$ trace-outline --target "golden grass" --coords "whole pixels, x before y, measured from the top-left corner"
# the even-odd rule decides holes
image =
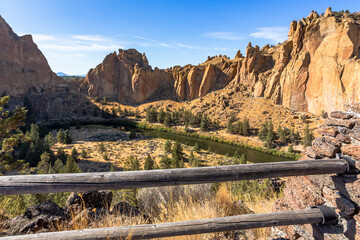
[[[160,203],[160,209],[158,216],[154,217],[153,223],[159,224],[157,223],[173,222],[223,217],[235,215],[246,214],[248,211],[236,204],[236,199],[232,194],[228,183],[220,185],[215,194],[209,198],[199,199],[186,195],[178,200],[172,200],[165,204]],[[144,224],[148,224],[148,220],[141,217],[105,215],[101,220],[92,220],[87,217],[87,213],[80,216],[72,216],[71,223],[64,223],[54,226],[54,231],[76,230],[88,228],[97,228],[134,225]],[[248,202],[250,209],[257,213],[266,212],[270,212],[275,199],[266,200],[258,198],[256,202]],[[167,239],[184,240],[222,239],[218,237],[224,236],[224,233],[212,233],[210,234],[204,234],[166,238]],[[270,228],[254,229],[253,233],[256,239],[264,239],[270,235]],[[235,235],[232,231],[225,234],[231,239]],[[130,235],[127,239],[131,239]]]

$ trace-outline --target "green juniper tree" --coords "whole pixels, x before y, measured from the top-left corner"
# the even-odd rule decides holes
[[[72,138],[68,129],[66,129],[64,133],[64,143],[67,144],[71,144],[72,142]]]
[[[171,153],[172,154],[171,163],[172,161],[172,166],[173,168],[177,168],[181,167],[181,163],[183,160],[183,150],[181,144],[179,142],[175,142],[174,146]]]
[[[74,147],[71,152],[71,157],[77,162],[79,159],[79,153],[78,152]]]
[[[86,158],[87,156],[87,154],[85,150],[83,149],[80,154],[81,159],[82,158]]]
[[[54,173],[54,172],[51,166],[50,159],[50,154],[46,152],[44,152],[40,157],[41,159],[39,163],[38,164],[38,169],[37,174],[45,174]]]
[[[163,169],[167,169],[172,168],[172,162],[170,158],[166,155],[162,157],[160,161],[160,167]]]
[[[172,144],[170,140],[167,140],[165,143],[164,148],[165,152],[170,153],[172,148]]]
[[[61,129],[59,130],[58,130],[56,138],[59,143],[64,144],[65,142],[65,135],[63,130]]]
[[[199,144],[200,143],[196,142],[193,148],[193,149],[195,152],[199,152],[200,148]]]
[[[155,163],[151,156],[148,154],[146,159],[145,162],[144,166],[144,170],[153,170],[154,168]]]
[[[7,96],[0,98],[0,175],[5,172],[17,167],[18,166],[23,164],[23,162],[19,160],[14,160],[14,149],[17,145],[25,140],[24,133],[20,132],[19,127],[24,126],[24,122],[26,117],[27,112],[25,108],[16,107],[13,111],[9,111],[5,110],[5,107],[8,103],[10,98]]]
[[[314,138],[312,131],[309,129],[309,125],[307,123],[304,130],[303,139],[303,145],[306,146],[311,146],[311,143]]]
[[[75,161],[75,159],[74,159],[69,155],[68,154],[65,166],[65,172],[68,173],[80,173],[81,171],[79,167]]]
[[[268,134],[268,124],[266,121],[264,125],[263,123],[259,132],[258,135],[258,136],[260,140],[265,141]]]

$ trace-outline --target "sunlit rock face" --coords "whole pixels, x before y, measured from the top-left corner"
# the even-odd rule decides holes
[[[5,94],[13,96],[17,96],[22,95],[30,91],[35,92],[43,92],[55,85],[63,84],[63,79],[57,76],[50,68],[46,59],[35,43],[33,41],[31,35],[25,35],[21,37],[15,34],[10,27],[0,15],[0,94]]]
[[[315,12],[311,12],[308,17],[291,23],[288,40],[280,44],[273,46],[266,45],[261,49],[257,46],[253,47],[250,42],[247,47],[245,57],[239,51],[233,60],[223,56],[210,58],[205,62],[196,66],[188,65],[183,67],[177,66],[164,70],[157,69],[153,70],[149,65],[145,55],[138,53],[135,49],[125,50],[119,50],[119,54],[113,53],[108,55],[100,65],[90,70],[82,86],[87,93],[92,96],[109,97],[115,100],[136,103],[141,103],[148,100],[170,98],[181,100],[191,100],[205,95],[210,92],[224,87],[233,82],[232,86],[243,86],[255,97],[264,97],[295,111],[309,111],[317,114],[323,111],[344,110],[345,105],[360,102],[360,13],[341,13],[333,12],[329,9],[321,16]]]

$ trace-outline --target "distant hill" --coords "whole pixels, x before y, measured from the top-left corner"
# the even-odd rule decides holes
[[[57,72],[57,74],[56,72],[57,76],[61,77],[70,76],[68,74],[61,72]]]
[[[87,75],[85,74],[70,75],[62,72],[58,72],[57,74],[56,72],[57,76],[62,77],[79,77],[83,78]]]

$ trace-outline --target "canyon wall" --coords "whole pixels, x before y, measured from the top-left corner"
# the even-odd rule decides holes
[[[163,99],[190,100],[203,96],[212,91],[220,89],[233,82],[231,86],[242,85],[255,97],[263,97],[296,111],[308,111],[319,114],[322,110],[329,112],[335,110],[343,110],[346,104],[360,102],[360,13],[332,13],[330,7],[321,17],[315,12],[297,22],[291,22],[288,40],[275,46],[266,45],[261,49],[257,46],[248,45],[245,56],[238,52],[233,60],[222,56],[210,58],[205,62],[196,66],[188,65],[183,67],[177,66],[165,70],[156,68],[152,69],[145,56],[132,49],[110,54],[96,68],[89,71],[82,86],[82,90],[91,96],[108,97],[118,101],[133,103],[142,103],[146,101]]]
[[[42,92],[46,89],[59,84],[63,83],[62,78],[58,77],[50,68],[46,59],[32,39],[32,35],[25,35],[21,37],[17,36],[10,27],[0,15],[0,94],[5,94],[13,96],[17,96],[22,95],[30,91],[38,92]]]
[[[66,82],[52,71],[46,59],[32,39],[31,35],[18,36],[10,27],[0,15],[0,96],[7,95],[11,95],[9,106],[12,107],[16,105],[22,106],[26,96],[26,104],[34,120],[38,120],[44,118],[64,118],[78,115],[82,109],[90,111],[91,106],[87,98],[81,96],[77,90],[70,84]]]

